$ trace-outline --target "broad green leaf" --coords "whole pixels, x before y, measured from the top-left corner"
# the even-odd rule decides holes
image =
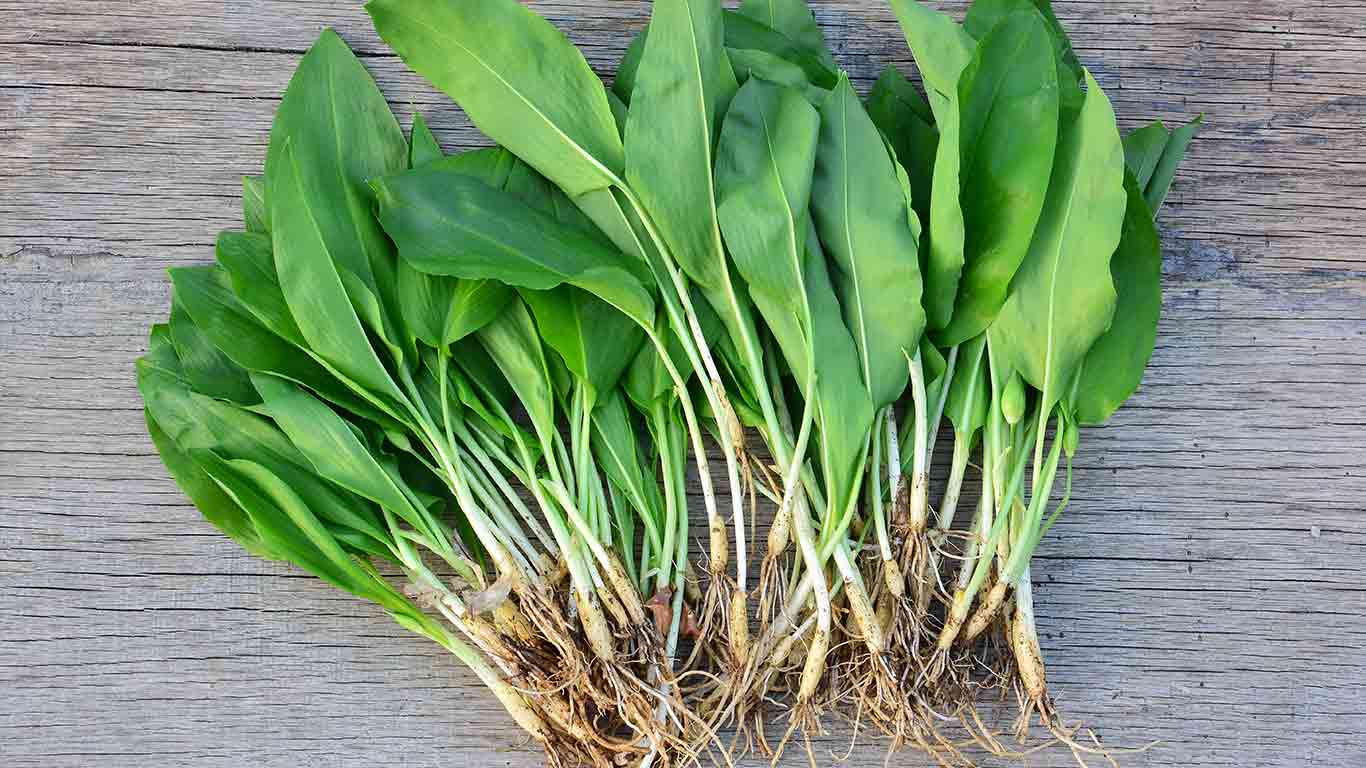
[[[1124,188],[1124,153],[1110,102],[1089,73],[1086,100],[1076,120],[1061,129],[1055,165],[1044,210],[1031,248],[1012,285],[1011,294],[990,332],[1011,363],[1028,382],[1042,393],[1041,413],[1049,414],[1093,343],[1108,329],[1115,311],[1116,295],[1109,264],[1120,238],[1127,198]]]
[[[842,79],[822,109],[822,119],[812,195],[812,210],[821,241],[831,253],[834,279],[846,323],[859,351],[860,368],[876,409],[894,402],[904,391],[909,375],[905,354],[914,353],[925,326],[916,237],[902,184],[882,138],[846,77]]]
[[[713,0],[660,0],[654,3],[650,31],[635,79],[626,134],[626,179],[647,211],[664,243],[685,273],[708,293],[726,289],[726,267],[713,192],[713,152],[722,119],[736,88],[724,53],[721,6]]]
[[[868,98],[867,107],[870,118],[889,141],[911,184],[913,208],[921,222],[930,223],[930,205],[935,158],[940,137],[930,107],[921,94],[894,66],[889,65],[876,82]],[[927,254],[928,234],[919,247],[922,254]]]
[[[953,378],[950,384],[945,405],[945,413],[952,423],[957,434],[964,438],[970,438],[984,425],[990,397],[990,388],[986,349],[986,335],[982,334],[961,345]]]
[[[493,322],[481,329],[475,337],[510,385],[527,413],[542,445],[550,445],[555,427],[555,402],[550,373],[544,352],[531,315],[524,303],[519,300],[514,302]]]
[[[374,350],[352,304],[317,218],[317,200],[306,196],[292,147],[286,146],[272,170],[272,186],[269,199],[272,206],[272,246],[281,290],[301,334],[311,349],[350,378],[379,395],[401,402],[403,397]]]
[[[159,427],[149,411],[144,411],[149,434],[165,466],[173,479],[206,520],[253,555],[274,560],[284,559],[284,554],[275,551],[263,541],[245,511],[229,496]]]
[[[1154,171],[1152,178],[1146,188],[1145,199],[1154,216],[1159,212],[1165,200],[1178,168],[1184,157],[1189,144],[1202,124],[1203,115],[1189,124],[1174,130]]]
[[[1083,69],[1073,49],[1069,39],[1052,9],[1050,0],[974,0],[967,13],[963,27],[972,38],[981,39],[1002,20],[1012,13],[1024,10],[1037,10],[1046,23],[1052,46],[1059,89],[1059,105],[1064,121],[1070,121],[1081,108],[1085,97],[1082,87],[1084,78]]]
[[[617,183],[624,165],[622,143],[602,84],[580,53],[559,30],[516,0],[431,0],[419,4],[406,0],[372,0],[366,7],[379,34],[411,68],[454,99],[483,133],[534,167],[572,197]]]
[[[636,76],[644,53],[645,44],[648,37],[649,26],[646,26],[631,40],[617,69],[611,92],[616,95],[622,103],[629,107],[634,89]]]
[[[265,402],[266,410],[319,475],[339,486],[379,504],[400,516],[416,528],[429,534],[435,534],[428,523],[342,417],[322,402],[290,382],[269,375],[257,374],[251,378]]]
[[[1123,139],[1127,167],[1134,176],[1140,189],[1146,189],[1168,143],[1170,135],[1162,121],[1156,121],[1132,132]]]
[[[728,49],[727,54],[738,79],[742,84],[752,78],[758,78],[776,84],[800,90],[808,101],[814,104],[822,102],[828,96],[828,91],[811,83],[807,74],[797,65],[766,51],[754,49]]]
[[[264,176],[243,176],[243,213],[245,230],[249,232],[265,234],[269,232],[269,211],[265,196],[265,190],[266,182]]]
[[[939,133],[930,200],[930,217],[927,224],[929,243],[924,276],[924,305],[930,329],[942,329],[951,319],[963,263],[965,228],[960,203],[960,168],[962,157],[959,135],[960,131],[959,79],[974,55],[975,41],[946,14],[931,10],[915,0],[892,0],[893,7],[923,79]]]
[[[796,317],[805,342],[809,346],[810,313],[805,301],[805,241],[817,144],[820,134],[820,115],[796,90],[755,79],[742,86],[727,114],[718,150],[716,185],[720,222],[728,249],[752,295],[763,294],[768,301],[763,305]]]
[[[829,90],[838,82],[838,68],[828,50],[822,34],[804,5],[798,1],[800,10],[790,18],[778,19],[781,24],[793,23],[787,28],[776,27],[769,22],[767,10],[756,6],[770,5],[767,0],[755,4],[754,14],[748,13],[744,7],[738,12],[724,11],[724,45],[730,52],[759,51],[774,56],[799,68],[810,83],[820,89]],[[811,24],[803,29],[796,29],[804,26],[797,17],[803,13]],[[791,6],[789,0],[784,0],[776,5]],[[790,9],[778,12],[786,15]]]
[[[210,470],[215,479],[246,509],[257,529],[272,547],[288,554],[289,560],[310,573],[348,592],[373,601],[392,611],[409,611],[411,604],[373,572],[362,567],[344,550],[316,513],[285,481],[261,464],[246,460],[233,460],[219,463]]]
[[[643,345],[629,367],[623,380],[623,387],[631,400],[641,412],[649,413],[653,406],[662,399],[672,402],[677,396],[675,385],[655,345],[647,343]],[[664,313],[659,313],[656,322],[656,336],[662,340],[670,361],[683,381],[687,382],[693,374],[693,369],[678,337],[670,331],[668,320]],[[710,347],[717,344],[724,333],[724,327],[718,316],[712,311],[698,291],[693,290],[693,299],[704,338]]]
[[[815,397],[818,405],[816,430],[831,517],[844,513],[856,497],[874,415],[874,406],[860,372],[860,359],[855,339],[842,319],[840,305],[813,226],[809,225],[806,283],[813,319],[813,347],[817,376]]]
[[[326,29],[298,66],[283,97],[272,127],[267,160],[267,198],[273,207],[270,217],[273,229],[280,226],[277,186],[289,185],[292,204],[282,207],[291,219],[307,218],[317,240],[331,259],[362,321],[398,352],[395,309],[384,305],[394,297],[394,253],[371,212],[372,202],[366,180],[407,168],[409,148],[400,128],[372,77],[336,33]]]
[[[1072,401],[1078,420],[1085,425],[1102,425],[1136,391],[1153,352],[1162,305],[1161,286],[1162,257],[1159,237],[1153,221],[1153,216],[1132,173],[1125,175],[1127,203],[1119,245],[1109,264],[1118,297],[1114,322],[1086,354]]]
[[[960,209],[965,230],[962,273],[952,276],[958,290],[950,321],[934,335],[937,343],[948,348],[979,335],[989,327],[1006,298],[1010,282],[1028,250],[1047,193],[1058,134],[1058,94],[1055,68],[1045,23],[1033,8],[1009,15],[983,37],[959,81]]]
[[[808,55],[816,59],[832,74],[838,69],[828,47],[824,36],[805,0],[742,0],[738,14],[755,20],[780,33],[797,44]]]
[[[303,335],[290,313],[275,266],[271,238],[265,235],[226,231],[219,234],[216,246],[217,261],[227,271],[232,283],[232,292],[251,313],[274,334],[300,347],[307,346]]]
[[[626,401],[620,389],[612,389],[596,406],[592,415],[593,425],[591,444],[599,466],[613,485],[622,493],[644,523],[656,552],[660,551],[663,541],[659,523],[660,510],[652,504],[656,498],[648,486],[654,484],[654,473],[641,454],[639,443]]]
[[[492,279],[518,287],[544,291],[567,283],[599,297],[647,328],[653,321],[655,303],[646,286],[645,265],[603,244],[601,240],[560,222],[551,215],[531,207],[514,196],[461,173],[432,167],[374,181],[380,204],[380,218],[404,258],[421,271],[468,279]]]
[[[187,299],[180,296],[178,290],[173,298],[169,329],[183,373],[198,392],[242,405],[251,405],[260,402],[245,371],[218,348],[215,340],[205,334],[196,324],[185,305]],[[201,274],[217,267],[197,267],[172,269],[173,282],[176,273],[193,270]]]
[[[522,291],[522,297],[532,311],[542,339],[558,353],[573,374],[588,384],[595,396],[605,395],[612,390],[641,347],[644,337],[643,329],[628,317],[592,294],[570,286],[563,286],[550,291]]]
[[[142,359],[144,363],[161,370],[179,379],[185,379],[184,374],[173,342],[168,324],[156,324],[150,329],[147,352]]]
[[[437,140],[420,112],[415,114],[412,125],[409,152],[409,168],[418,168],[442,159],[444,155]]]
[[[177,293],[195,324],[238,366],[249,371],[271,373],[294,381],[313,390],[323,397],[366,419],[388,426],[398,424],[395,406],[365,396],[362,389],[339,377],[338,372],[327,367],[308,350],[285,306],[274,278],[268,241],[260,251],[262,241],[254,236],[224,232],[219,241],[219,259],[222,264],[233,263],[238,272],[233,278],[237,286],[247,282],[254,298],[267,308],[257,313],[241,301],[223,268],[172,270],[172,277]],[[283,336],[263,322],[264,316],[293,336]]]

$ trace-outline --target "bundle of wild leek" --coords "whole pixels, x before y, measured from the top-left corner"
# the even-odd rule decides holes
[[[244,183],[245,231],[222,233],[214,266],[173,270],[174,306],[137,367],[151,434],[172,475],[209,520],[256,555],[290,561],[336,586],[377,603],[405,627],[437,641],[474,670],[555,764],[689,762],[734,726],[759,735],[774,703],[789,710],[787,731],[817,728],[824,709],[866,720],[946,762],[967,762],[940,723],[960,718],[988,749],[1003,749],[972,713],[976,690],[1015,683],[1022,693],[1021,732],[1036,711],[1055,736],[1070,741],[1047,697],[1030,596],[1029,559],[1068,497],[1053,505],[1061,461],[1076,452],[1079,426],[1102,423],[1136,388],[1153,348],[1160,303],[1160,249],[1153,221],[1195,128],[1147,127],[1121,140],[1108,99],[1078,61],[1045,0],[977,0],[962,25],[908,0],[893,0],[929,97],[890,67],[864,104],[838,69],[804,0],[747,0],[733,13],[714,0],[661,0],[607,89],[564,35],[514,0],[373,0],[368,7],[380,34],[412,68],[450,95],[499,147],[445,156],[419,116],[406,140],[371,77],[336,35],[327,32],[301,62],[275,117],[264,174]],[[929,503],[930,456],[944,416],[955,434],[948,485],[937,508]],[[967,527],[955,527],[960,495],[978,446],[982,490]],[[692,551],[688,459],[696,464],[707,542]],[[752,541],[757,495],[778,508],[761,557]],[[707,443],[720,446],[726,487],[714,488]]]

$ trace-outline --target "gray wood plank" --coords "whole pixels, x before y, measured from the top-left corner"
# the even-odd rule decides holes
[[[428,115],[449,150],[483,143],[455,107],[404,69],[375,37],[359,4],[295,0],[90,2],[1,1],[0,148],[0,566],[0,762],[8,766],[214,766],[538,764],[496,705],[460,666],[367,607],[287,568],[251,559],[201,521],[167,478],[145,436],[131,369],[149,326],[168,310],[166,266],[209,261],[214,233],[237,225],[239,176],[259,170],[272,111],[296,60],[324,24],[335,26],[363,55],[406,125],[414,107]],[[1159,347],[1143,389],[1110,426],[1084,434],[1072,505],[1046,543],[1035,568],[1039,621],[1055,691],[1066,713],[1098,727],[1109,743],[1164,743],[1124,762],[1136,766],[1293,766],[1366,764],[1366,529],[1361,500],[1366,497],[1366,228],[1366,141],[1366,5],[1174,0],[1146,4],[1106,1],[1056,3],[1086,63],[1109,90],[1124,124],[1210,113],[1163,215],[1166,303]],[[889,61],[912,72],[901,36],[883,2],[812,2],[841,62],[863,86]],[[533,2],[581,44],[599,72],[608,73],[649,10],[644,1]],[[880,744],[862,744],[850,760],[881,761]],[[821,753],[844,752],[848,734],[835,729]],[[1072,765],[1067,754],[1031,757],[1031,765]]]

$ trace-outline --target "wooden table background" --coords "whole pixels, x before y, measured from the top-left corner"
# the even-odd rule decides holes
[[[449,150],[480,142],[457,109],[410,74],[377,40],[359,3],[295,0],[0,0],[0,365],[0,764],[11,768],[83,766],[537,766],[499,707],[454,661],[366,606],[288,568],[251,559],[203,522],[167,478],[144,431],[131,362],[144,351],[147,327],[168,312],[167,266],[209,261],[216,231],[239,226],[239,175],[260,172],[272,111],[299,56],[325,25],[335,26],[369,65],[406,125],[414,106],[428,115]],[[1163,214],[1166,306],[1157,352],[1143,389],[1110,426],[1084,436],[1073,503],[1036,560],[1038,617],[1056,695],[1067,712],[1099,727],[1110,743],[1165,742],[1123,762],[1135,766],[1366,766],[1366,363],[1366,4],[1195,0],[1057,2],[1082,58],[1112,95],[1124,125],[1209,114]],[[863,88],[889,60],[911,72],[903,38],[882,1],[813,2],[839,59]],[[644,1],[536,2],[607,73],[649,11]],[[855,749],[852,762],[880,765],[880,744]],[[842,735],[818,746],[822,763],[845,746]],[[1071,766],[1070,755],[1050,752],[1031,765]],[[928,764],[909,754],[895,765]]]

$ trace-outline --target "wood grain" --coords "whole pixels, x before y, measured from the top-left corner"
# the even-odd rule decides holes
[[[336,27],[364,57],[406,125],[414,107],[425,112],[449,150],[482,142],[455,107],[412,75],[377,41],[359,4],[297,0],[83,2],[0,0],[0,217],[0,764],[17,768],[180,766],[538,765],[489,695],[453,661],[374,611],[292,570],[250,558],[202,522],[165,475],[144,432],[132,370],[150,324],[166,316],[169,290],[164,267],[210,260],[214,233],[238,225],[239,175],[260,170],[271,115],[296,60],[325,24]],[[1188,0],[1056,2],[1084,61],[1109,91],[1124,124],[1209,114],[1163,214],[1166,302],[1158,350],[1142,390],[1108,427],[1084,434],[1072,505],[1044,546],[1034,571],[1040,623],[1055,692],[1067,713],[1098,727],[1111,744],[1163,743],[1123,762],[1136,767],[1366,765],[1366,363],[1366,139],[1366,4]],[[883,2],[812,2],[840,61],[864,87],[887,61],[912,71],[901,35]],[[609,73],[649,4],[623,0],[533,2],[582,46],[599,72]],[[850,760],[877,765],[882,747],[868,742]],[[1073,765],[1068,754],[1035,755],[1030,765]],[[844,753],[847,735],[837,730],[818,750]]]

